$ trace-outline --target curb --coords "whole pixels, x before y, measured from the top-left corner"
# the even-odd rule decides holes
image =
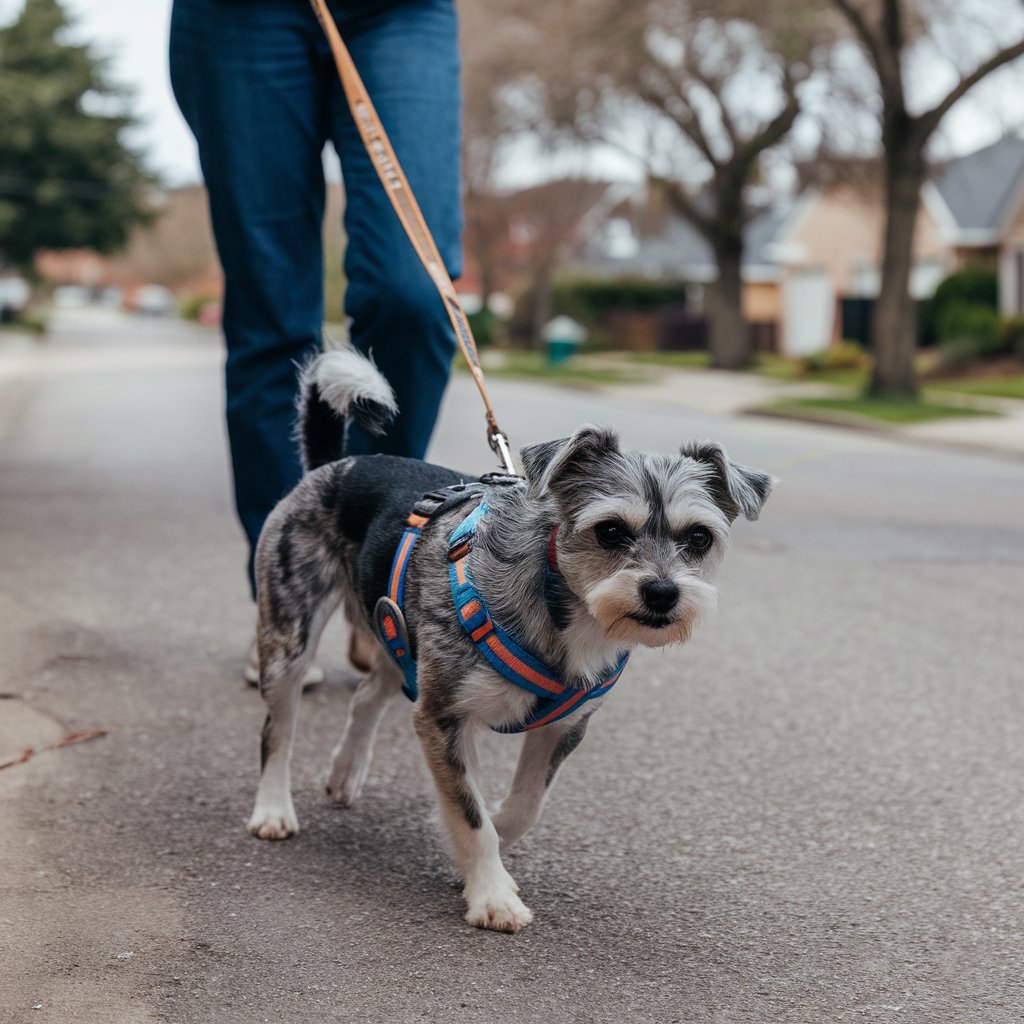
[[[805,415],[765,407],[741,410],[739,416],[780,420],[802,425],[833,427],[837,429],[855,431],[918,446],[942,450],[952,450],[974,454],[983,454],[1013,462],[1024,462],[1024,451],[978,442],[924,437],[906,432],[902,427],[872,421],[868,419],[851,415],[836,414],[816,415],[812,412]]]

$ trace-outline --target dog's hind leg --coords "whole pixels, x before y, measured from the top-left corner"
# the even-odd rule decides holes
[[[358,624],[357,612],[348,613],[350,609],[346,608],[346,616],[351,623],[349,639],[349,649],[348,654],[351,665],[357,670],[364,673],[370,673],[377,662],[377,656],[380,650],[378,642],[370,632]]]
[[[262,602],[258,633],[260,672],[260,690],[267,708],[261,743],[261,774],[254,808],[248,824],[250,832],[262,839],[284,839],[298,832],[298,823],[292,800],[290,780],[290,759],[304,674],[316,651],[323,629],[337,605],[337,595],[329,594],[316,609],[309,604],[296,610],[293,617],[284,618],[281,605],[275,607],[276,616],[264,616]]]
[[[525,736],[514,778],[509,792],[494,815],[493,821],[499,836],[501,848],[506,849],[532,827],[540,818],[544,803],[561,763],[581,742],[586,731],[589,715],[565,722],[557,722],[529,732]]]
[[[366,633],[372,647],[364,640],[359,646],[360,655],[366,662],[372,658],[369,674],[361,680],[350,704],[347,722],[342,738],[335,749],[325,785],[327,796],[340,806],[349,806],[358,798],[370,766],[377,730],[387,706],[401,691],[401,674],[380,646]],[[358,627],[353,625],[353,650],[357,647]]]

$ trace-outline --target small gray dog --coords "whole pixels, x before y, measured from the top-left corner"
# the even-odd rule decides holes
[[[328,797],[346,807],[356,799],[366,778],[377,728],[387,704],[403,690],[416,701],[414,723],[433,777],[473,926],[515,932],[533,920],[499,854],[536,823],[558,767],[584,737],[590,716],[618,678],[631,647],[682,643],[716,602],[715,580],[736,516],[756,519],[775,481],[770,475],[731,462],[721,447],[709,442],[686,445],[677,456],[622,451],[613,431],[586,426],[570,438],[528,446],[521,453],[526,479],[493,475],[473,481],[447,469],[413,460],[380,455],[339,458],[344,417],[352,416],[370,429],[380,429],[396,411],[393,393],[373,364],[349,348],[320,355],[302,373],[298,428],[307,475],[269,516],[257,548],[259,686],[268,710],[262,737],[262,772],[249,830],[262,839],[284,839],[299,830],[290,792],[289,761],[303,678],[328,619],[340,605],[350,625],[350,659],[365,674],[352,699],[344,734],[334,753],[326,784]],[[474,732],[481,727],[526,734],[510,793],[491,816],[474,779]]]

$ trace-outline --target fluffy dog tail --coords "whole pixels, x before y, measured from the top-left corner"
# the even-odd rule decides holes
[[[382,434],[397,412],[397,404],[391,387],[372,361],[349,346],[330,350],[310,360],[300,371],[297,430],[304,469],[308,472],[342,457],[343,421],[350,416],[371,433]]]

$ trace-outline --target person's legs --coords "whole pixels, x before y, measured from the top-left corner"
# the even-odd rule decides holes
[[[327,101],[333,69],[323,58],[319,27],[307,5],[290,0],[174,0],[170,47],[172,85],[179,105],[197,139],[220,259],[225,273],[223,326],[228,352],[226,366],[226,408],[237,512],[253,550],[267,514],[302,475],[293,433],[296,363],[319,347],[323,317],[321,225],[325,200],[321,156],[327,128]]]
[[[339,83],[333,83],[329,131],[342,163],[346,194],[345,225],[348,238],[344,267],[348,281],[345,302],[354,346],[371,355],[395,390],[400,413],[384,437],[375,437],[351,422],[346,431],[346,454],[377,452],[423,458],[446,386],[455,346],[454,332],[437,291],[404,232],[358,135]],[[336,4],[340,28],[451,276],[461,273],[460,128],[459,63],[456,16],[452,0],[401,0],[390,4],[363,4],[359,16],[345,15],[345,9]]]

